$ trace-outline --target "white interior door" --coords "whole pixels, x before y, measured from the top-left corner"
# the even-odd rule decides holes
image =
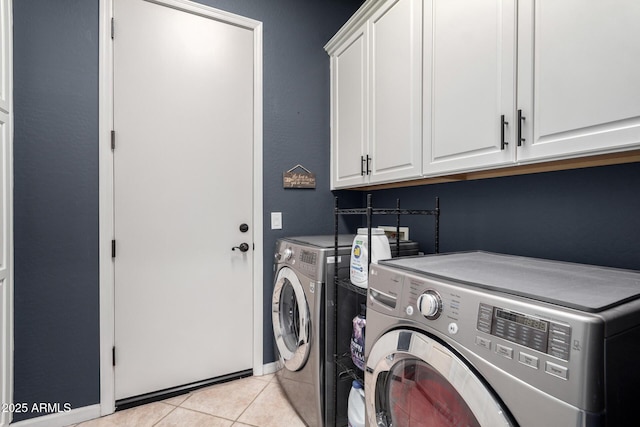
[[[114,221],[116,248],[114,263],[115,301],[115,396],[118,400],[253,368],[253,295],[252,280],[253,244],[253,203],[254,38],[252,30],[228,24],[180,6],[188,2],[131,0],[114,0],[114,126],[116,138],[114,154]],[[242,243],[250,245],[247,252],[231,249]],[[244,233],[239,228],[244,222],[250,230]]]

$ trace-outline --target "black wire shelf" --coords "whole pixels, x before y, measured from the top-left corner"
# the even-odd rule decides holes
[[[398,198],[396,208],[374,208],[372,204],[372,195],[367,194],[367,208],[343,209],[338,208],[338,198],[335,196],[334,221],[334,231],[335,235],[334,252],[335,259],[338,259],[338,239],[339,217],[343,215],[365,215],[366,219],[368,241],[371,242],[372,215],[396,215],[396,240],[389,243],[396,246],[398,255],[400,251],[400,217],[404,215],[422,215],[433,216],[435,225],[434,246],[434,253],[439,253],[439,219],[440,215],[439,198],[435,197],[435,208],[426,210],[400,209],[400,202]],[[337,381],[357,380],[364,384],[364,373],[356,367],[351,358],[350,352],[334,354],[334,358],[336,369],[333,385],[333,407],[337,409]],[[335,306],[333,310],[334,334],[334,341],[339,335],[337,314],[340,303],[338,299],[338,287],[344,288],[358,295],[366,296],[368,290],[352,284],[349,278],[341,278],[337,267],[334,272],[333,299]],[[335,411],[333,415],[334,426],[340,427],[344,424],[341,416]],[[338,342],[333,342],[336,349]]]
[[[357,380],[364,384],[363,371],[358,368],[354,365],[349,352],[335,355],[336,364],[338,368],[337,375],[338,379],[342,380],[344,379],[353,380]]]
[[[365,288],[359,287],[351,283],[350,279],[346,278],[339,278],[335,280],[337,285],[347,289],[358,294],[365,296],[367,295],[367,289]]]

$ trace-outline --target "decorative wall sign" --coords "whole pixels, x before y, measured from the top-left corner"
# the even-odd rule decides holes
[[[301,189],[316,189],[316,176],[303,166],[299,164],[294,167],[283,173],[283,187],[286,189],[292,188]]]

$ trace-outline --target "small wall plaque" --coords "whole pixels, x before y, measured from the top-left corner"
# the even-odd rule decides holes
[[[299,164],[294,167],[283,173],[283,187],[286,189],[292,188],[301,189],[316,189],[316,176],[303,166]]]

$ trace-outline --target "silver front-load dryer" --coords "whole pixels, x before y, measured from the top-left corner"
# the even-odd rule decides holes
[[[307,425],[313,427],[322,427],[331,424],[332,416],[325,416],[327,393],[333,392],[333,385],[328,383],[326,376],[325,303],[324,294],[327,277],[333,277],[335,236],[302,236],[281,239],[276,243],[274,270],[274,290],[272,300],[272,321],[275,341],[281,366],[276,375],[285,394],[293,407]],[[353,236],[340,235],[338,240],[339,246],[339,257],[337,262],[343,274],[348,273],[349,252]]]
[[[368,294],[365,387],[368,426],[521,426],[593,427],[637,425],[637,403],[640,398],[640,371],[637,367],[637,357],[640,352],[640,272],[480,252],[423,256],[385,261],[371,266]]]
[[[285,265],[277,271],[272,302],[272,316],[274,336],[279,355],[279,363],[282,365],[276,374],[282,389],[296,411],[308,426],[318,427],[322,426],[322,406],[320,389],[321,359],[319,352],[318,323],[314,317],[321,307],[321,283]]]

